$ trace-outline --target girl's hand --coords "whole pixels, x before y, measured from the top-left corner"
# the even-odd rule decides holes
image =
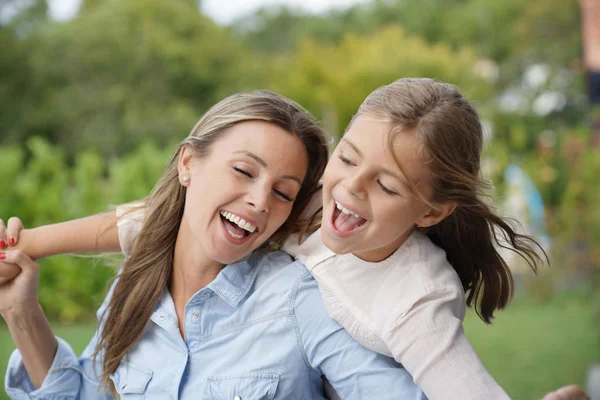
[[[0,261],[16,265],[22,271],[12,280],[0,285],[0,313],[6,320],[9,315],[18,315],[38,306],[39,269],[39,265],[35,262],[27,255],[19,250],[7,250],[5,251],[0,251]]]
[[[24,229],[21,221],[18,217],[13,217],[8,220],[8,226],[4,225],[4,220],[0,219],[0,252],[6,249],[17,245],[20,231]],[[14,264],[5,263],[0,260],[0,285],[1,285],[13,279],[21,272],[21,268]]]
[[[590,400],[586,393],[579,387],[575,385],[569,385],[560,388],[553,392],[545,395],[542,400]]]
[[[21,220],[17,217],[10,217],[6,226],[1,218],[0,221],[0,251],[10,246],[16,246],[18,242],[20,230],[21,232],[24,228]]]

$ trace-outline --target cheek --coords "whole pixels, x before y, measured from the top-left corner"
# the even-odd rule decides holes
[[[333,181],[339,173],[339,168],[334,164],[338,161],[332,158],[327,165],[324,171],[323,178],[324,183]]]
[[[379,206],[374,208],[376,218],[379,222],[379,229],[386,232],[404,231],[409,221],[413,219],[413,210],[404,202],[393,202],[396,204],[389,204],[389,200],[388,202],[381,202]]]
[[[327,167],[324,173],[323,178],[323,186],[324,196],[328,196],[330,195],[329,191],[335,184],[338,181],[336,172],[334,168]]]
[[[271,232],[271,234],[278,230],[282,224],[286,221],[290,214],[292,209],[292,205],[282,204],[272,209],[271,214],[269,219],[269,223]]]

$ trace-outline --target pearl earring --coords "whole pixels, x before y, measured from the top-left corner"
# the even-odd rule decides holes
[[[190,178],[186,175],[185,174],[182,178],[184,184],[188,184],[190,180]]]

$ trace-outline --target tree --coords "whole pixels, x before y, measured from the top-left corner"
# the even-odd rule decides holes
[[[129,151],[142,139],[150,137],[163,144],[175,139],[184,137],[204,110],[227,94],[237,90],[251,77],[238,74],[238,66],[246,53],[240,43],[233,38],[227,29],[220,27],[201,15],[191,2],[177,2],[124,0],[98,2],[69,22],[50,26],[40,33],[34,46],[26,49],[27,42],[18,43],[13,54],[27,51],[29,55],[25,63],[32,73],[21,79],[30,78],[34,83],[35,99],[24,97],[14,99],[22,110],[27,110],[16,128],[9,133],[6,142],[19,142],[32,135],[41,135],[64,147],[69,154],[91,147],[98,147],[104,156],[112,156]]]

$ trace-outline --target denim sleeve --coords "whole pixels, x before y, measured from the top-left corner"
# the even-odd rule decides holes
[[[356,341],[336,322],[328,316],[316,283],[310,275],[300,281],[294,294],[294,313],[299,342],[308,366],[317,374],[325,375],[339,396],[344,399],[387,399],[420,400],[427,398],[415,383],[409,373],[392,359],[365,348]]]
[[[37,400],[64,400],[93,398],[98,399],[108,399],[112,397],[98,392],[99,382],[91,365],[92,361],[90,355],[77,358],[68,343],[58,337],[58,348],[50,369],[40,388],[36,390],[26,370],[19,351],[15,350],[11,355],[5,378],[5,390],[9,397],[16,400],[26,399]]]
[[[106,400],[113,398],[100,390],[101,362],[101,355],[94,361],[93,356],[97,342],[98,330],[80,357],[77,357],[68,343],[58,337],[58,348],[50,369],[40,388],[35,388],[25,368],[20,352],[16,350],[11,354],[5,378],[5,390],[11,399],[52,400],[89,399]],[[117,280],[115,280],[97,314],[100,319],[108,304],[113,290]]]

